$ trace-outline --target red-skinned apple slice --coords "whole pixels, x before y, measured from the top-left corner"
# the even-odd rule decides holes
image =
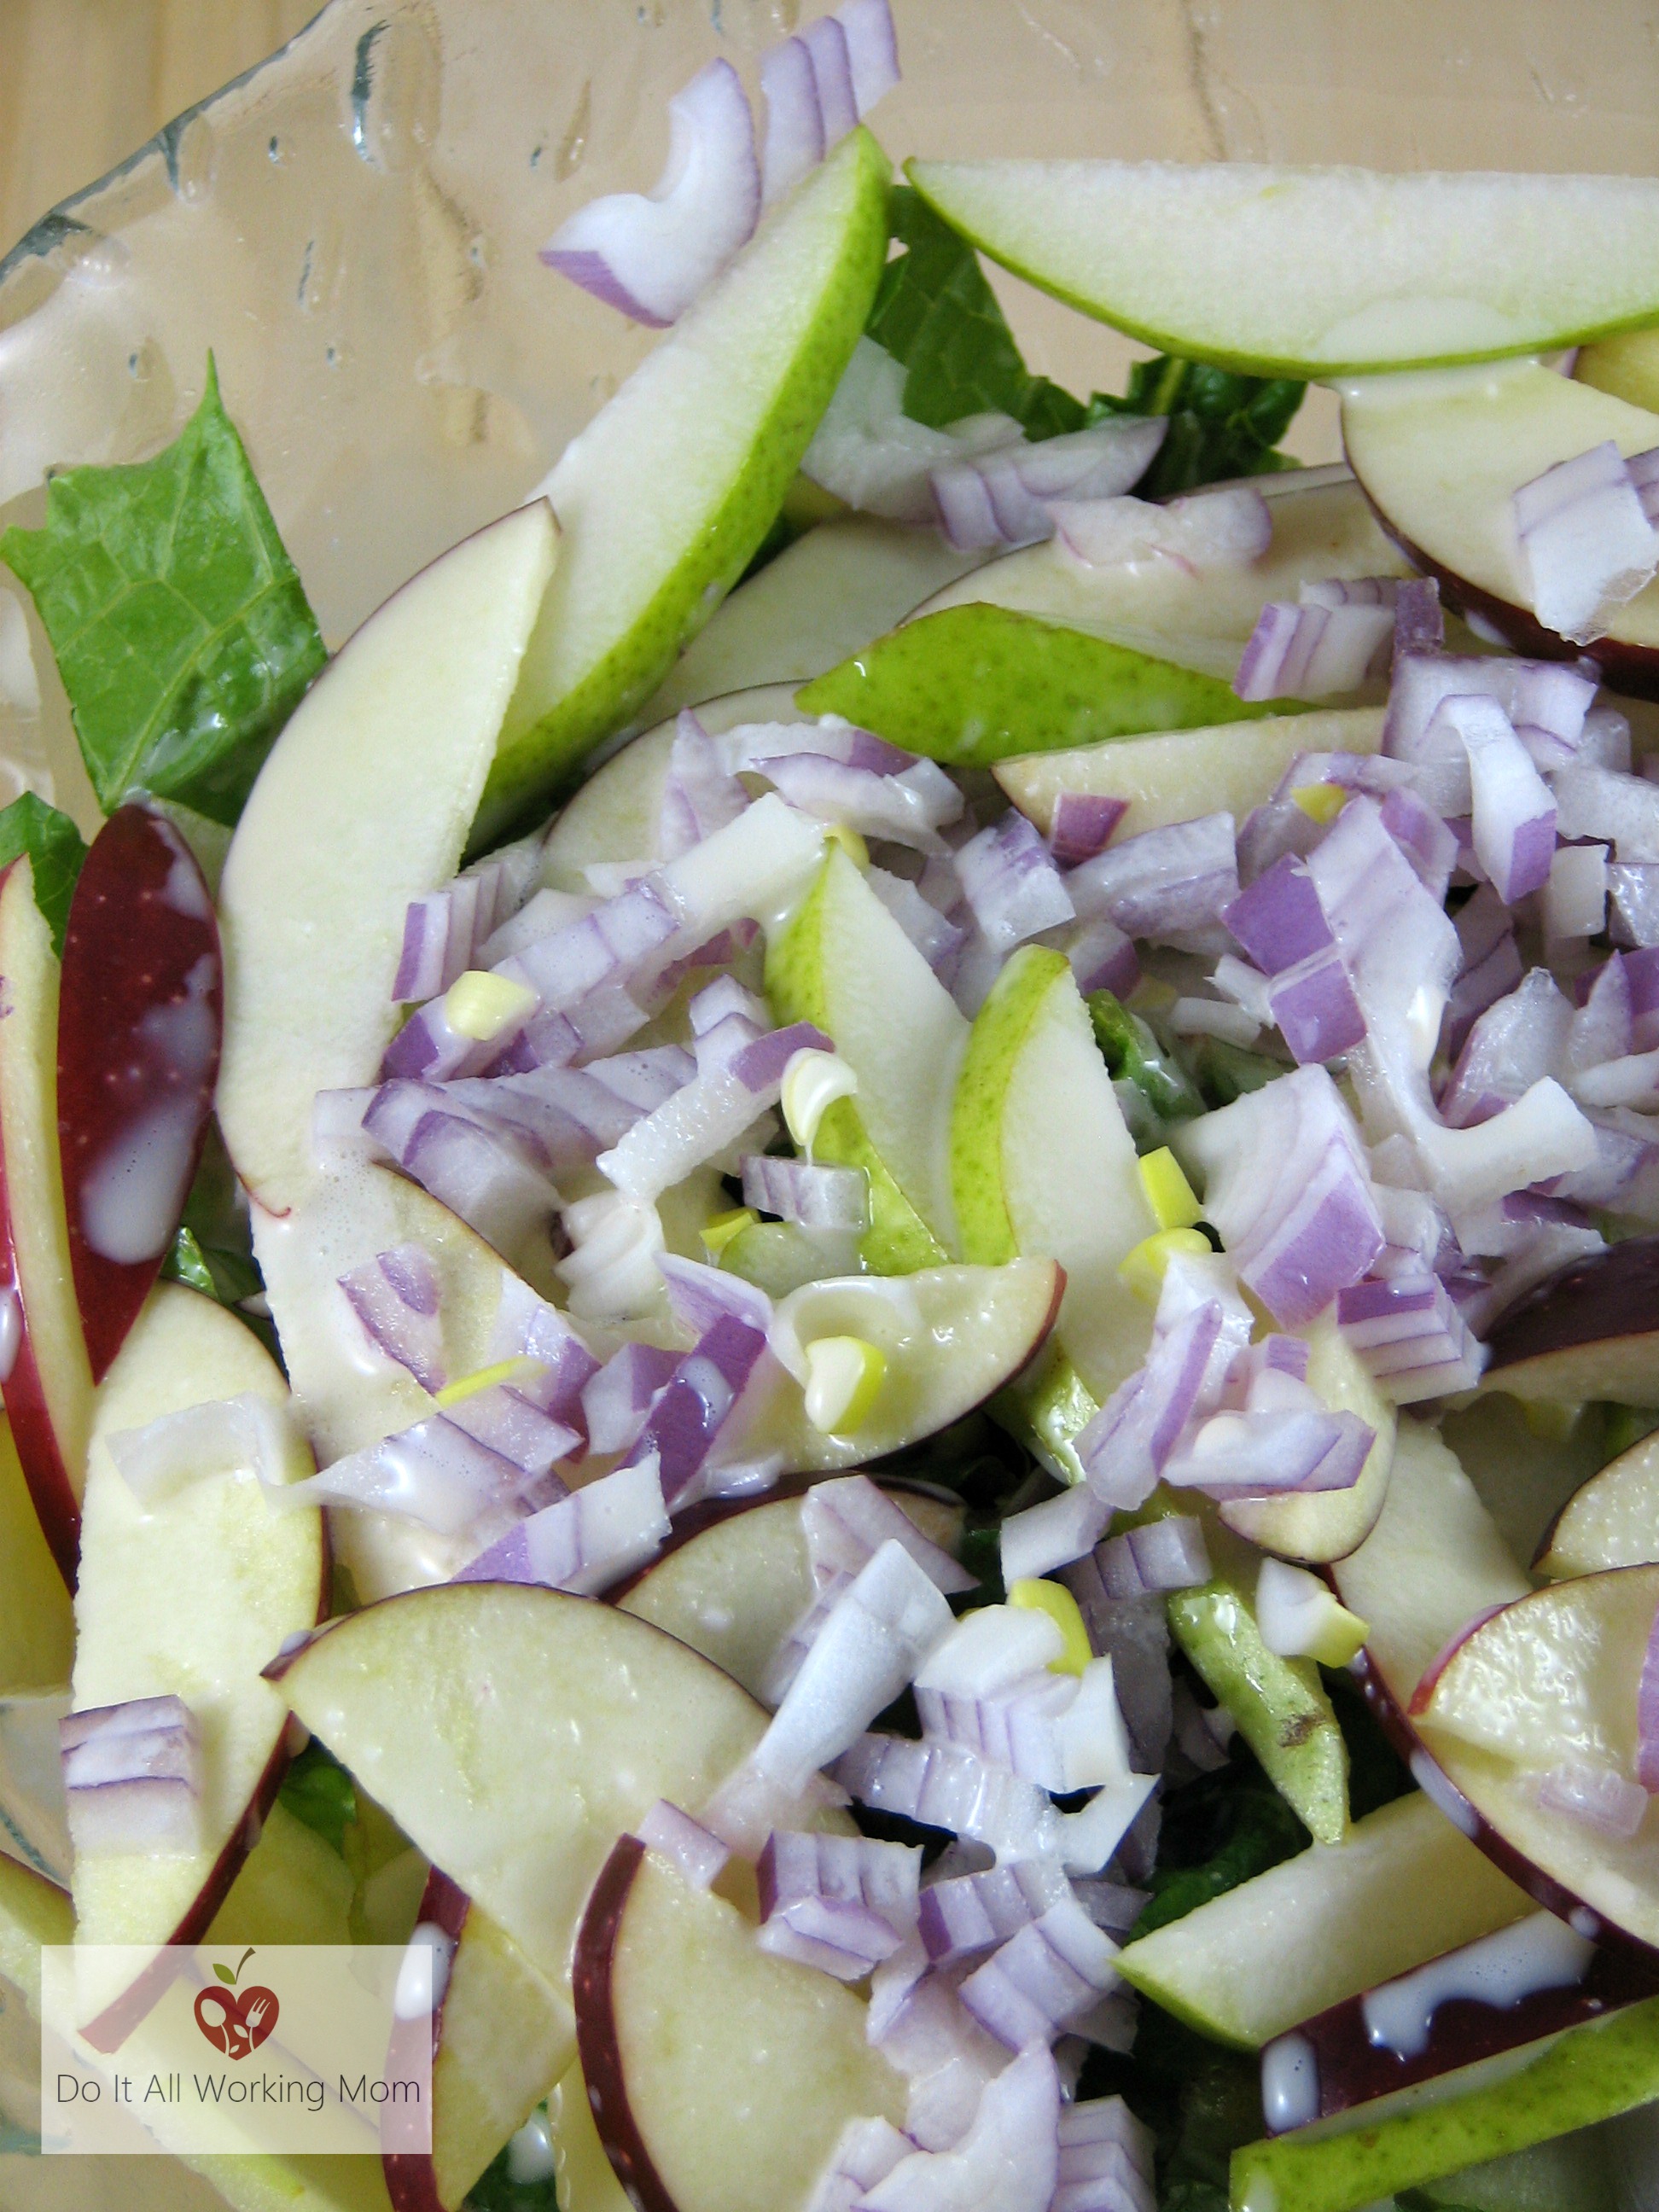
[[[575,2028],[568,2002],[448,1876],[432,1872],[418,1913],[421,1927],[438,1929],[453,1947],[443,1991],[432,2016],[432,2132],[430,2154],[388,2153],[384,2159],[386,2188],[394,2212],[455,2212],[480,2173],[571,2065],[575,2048]]]
[[[58,1031],[58,1116],[74,1283],[94,1378],[101,1379],[137,1316],[167,1251],[200,1155],[219,1058],[222,981],[217,924],[200,868],[172,823],[142,802],[118,807],[94,841],[76,886],[65,935]]]
[[[9,1690],[46,1689],[67,1682],[72,1663],[74,1631],[71,1598],[47,1544],[20,1462],[9,1422],[0,1416],[0,1680]]]
[[[1490,1336],[1491,1357],[1482,1389],[1504,1391],[1519,1399],[1579,1403],[1595,1398],[1639,1407],[1659,1407],[1659,1237],[1627,1239],[1566,1267],[1536,1286],[1500,1318]]]
[[[100,1390],[89,1462],[76,1617],[74,1707],[78,1711],[153,1696],[179,1695],[191,1709],[202,1730],[204,1785],[201,1848],[173,1856],[140,1851],[78,1856],[74,1875],[77,1942],[92,1946],[193,1943],[210,1922],[254,1841],[285,1766],[285,1702],[261,1674],[286,1639],[320,1618],[328,1585],[321,1516],[313,1507],[273,1510],[252,1468],[205,1476],[143,1506],[118,1472],[103,1439],[190,1407],[249,1393],[280,1407],[288,1395],[276,1366],[243,1323],[211,1301],[179,1285],[161,1285],[152,1293]],[[152,1974],[106,1986],[88,1963],[100,2014],[88,2033],[100,2047],[112,2048],[158,1993]],[[296,1444],[289,1479],[309,1471],[309,1456]]]
[[[864,2003],[831,1978],[761,1951],[751,1924],[720,1896],[691,1888],[633,1836],[622,1838],[595,1883],[576,1946],[574,1986],[582,2069],[601,2142],[638,2212],[797,2212],[810,2197],[845,2122],[865,2116],[903,2122],[905,2085],[866,2039]]]
[[[75,1291],[58,1142],[57,1085],[59,970],[46,924],[35,904],[31,865],[25,855],[0,875],[0,975],[4,977],[5,1019],[0,1022],[0,1307],[8,1308],[16,1324],[15,1351],[2,1379],[13,1438],[46,1539],[66,1583],[74,1585],[88,1438],[92,1418],[92,1376]]]
[[[1428,1735],[1407,1716],[1413,1696],[1427,1669],[1488,1608],[1504,1608],[1468,1636],[1441,1671],[1442,1685],[1458,1674],[1458,1661],[1533,1593],[1454,1455],[1430,1429],[1402,1419],[1388,1500],[1370,1539],[1330,1571],[1343,1602],[1370,1623],[1369,1642],[1352,1668],[1376,1714],[1426,1794],[1517,1886],[1588,1936],[1651,1957],[1659,1950],[1659,1853],[1652,1841],[1620,1844],[1538,1803],[1536,1780],[1510,1759],[1437,1728]],[[1628,1678],[1633,1728],[1636,1674]],[[1544,1597],[1578,1586],[1564,1583]]]
[[[1537,1571],[1555,1579],[1609,1569],[1659,1562],[1659,1436],[1650,1435],[1641,1439],[1590,1478],[1567,1501],[1546,1533],[1534,1565]]]

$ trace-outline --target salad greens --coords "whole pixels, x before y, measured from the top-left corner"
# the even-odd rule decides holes
[[[1207,363],[1167,355],[1133,366],[1127,393],[1120,399],[1097,393],[1087,414],[1091,422],[1110,414],[1161,415],[1170,417],[1170,428],[1159,453],[1138,489],[1142,497],[1161,498],[1236,477],[1272,472],[1297,465],[1274,449],[1301,404],[1306,386],[1288,379],[1246,377]]]
[[[62,958],[70,902],[88,848],[73,819],[33,793],[26,792],[0,811],[0,868],[26,854],[31,860],[35,902],[51,930],[55,951]]]
[[[90,779],[106,813],[135,787],[181,801],[220,823],[233,824],[277,732],[327,658],[319,630],[235,428],[224,410],[211,357],[202,402],[177,441],[146,463],[70,469],[51,480],[43,529],[9,529],[0,540],[0,553],[32,594],[54,650]]]
[[[1178,1060],[1164,1048],[1148,1024],[1108,990],[1091,992],[1085,1000],[1097,1042],[1113,1080],[1128,1084],[1138,1097],[1144,1113],[1144,1133],[1155,1145],[1163,1143],[1162,1128],[1170,1122],[1193,1118],[1205,1111],[1204,1099]],[[1139,1142],[1143,1129],[1138,1127],[1133,1132]]]
[[[349,1773],[314,1737],[289,1765],[278,1793],[278,1801],[288,1813],[321,1837],[337,1854],[345,1854],[347,1830],[360,1818],[356,1786]]]

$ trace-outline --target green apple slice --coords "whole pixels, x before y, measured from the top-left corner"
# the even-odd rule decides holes
[[[1528,362],[1410,380],[1383,379],[1360,382],[1344,390],[1341,427],[1350,463],[1388,529],[1417,564],[1438,575],[1449,604],[1482,614],[1521,650],[1572,651],[1536,622],[1510,505],[1514,491],[1558,464],[1610,440],[1627,457],[1659,445],[1659,415]],[[1638,680],[1659,649],[1659,581],[1611,611],[1593,650],[1615,688],[1626,681],[1639,693],[1652,690],[1653,679]]]
[[[907,2085],[866,2039],[865,2002],[830,1977],[761,1950],[753,1925],[719,1895],[690,1887],[668,1864],[630,1836],[623,1838],[598,1881],[576,1948],[577,2026],[583,2070],[601,2140],[632,2202],[645,2212],[797,2212],[807,2203],[847,2121],[873,2116],[902,2123]]]
[[[1309,378],[1543,352],[1659,319],[1659,185],[1646,179],[1481,173],[1382,174],[1357,168],[1075,160],[909,162],[909,178],[938,213],[998,262],[1061,299],[1156,348],[1252,374]]]
[[[1607,1569],[1647,1565],[1659,1561],[1659,1436],[1646,1436],[1584,1483],[1566,1503],[1547,1534],[1534,1565],[1538,1571],[1553,1578],[1586,1575]]]
[[[146,1946],[194,1942],[210,1922],[246,1856],[283,1768],[284,1701],[261,1674],[286,1639],[315,1624],[326,1600],[322,1516],[313,1507],[274,1512],[252,1468],[196,1480],[167,1499],[142,1505],[118,1471],[103,1439],[188,1407],[247,1393],[281,1407],[289,1395],[278,1370],[252,1333],[223,1307],[179,1285],[162,1284],[152,1293],[98,1391],[83,1514],[72,1698],[76,1711],[175,1693],[191,1707],[203,1732],[202,1847],[179,1856],[115,1852],[76,1857],[73,1884],[78,1943]],[[289,1479],[310,1471],[309,1458],[297,1447]],[[100,2001],[107,2006],[122,1993],[111,1986]]]
[[[1249,720],[1295,712],[1295,702],[1245,702],[1235,695],[1227,677],[1190,668],[1094,635],[993,605],[959,605],[916,617],[801,688],[796,702],[805,714],[842,715],[908,750],[960,768],[988,768],[1013,755],[1076,747],[1127,734]]]
[[[483,844],[574,779],[585,751],[644,701],[743,570],[771,522],[862,331],[886,257],[888,161],[867,131],[856,129],[785,204],[564,453],[541,488],[556,508],[568,544],[528,652],[474,833]]]
[[[1519,1920],[1534,1909],[1531,1899],[1463,1837],[1425,1796],[1413,1792],[1354,1822],[1340,1844],[1314,1847],[1127,1946],[1116,1964],[1126,1980],[1204,2034],[1244,2049],[1255,2049],[1319,2012],[1450,1949]]]
[[[938,531],[909,527],[865,515],[848,515],[810,529],[725,601],[653,695],[642,714],[653,721],[750,686],[805,683],[889,630],[937,592],[982,564],[984,554],[960,552]]]
[[[1139,1175],[1138,1158],[1070,967],[1060,953],[1027,945],[1010,957],[974,1022],[951,1108],[951,1192],[963,1255],[992,1266],[1021,1255],[1052,1258],[1066,1269],[1066,1287],[1056,1326],[1060,1342],[1097,1401],[1103,1401],[1142,1361],[1151,1340],[1152,1310],[1126,1285],[1117,1271],[1128,1252],[1159,1226]]]
[[[569,2069],[547,2100],[548,2124],[556,2157],[560,2212],[635,2212],[600,2142],[579,2063]]]
[[[269,1212],[282,1214],[313,1185],[312,1110],[319,1090],[371,1084],[398,1022],[392,994],[409,901],[437,889],[455,872],[492,758],[499,728],[555,558],[556,530],[550,507],[538,501],[463,542],[404,586],[346,643],[289,720],[264,766],[234,838],[220,888],[225,970],[224,1047],[216,1106],[240,1180]]]
[[[765,986],[779,1022],[811,1021],[825,1031],[858,1076],[858,1092],[829,1108],[815,1138],[814,1156],[826,1164],[862,1167],[870,1176],[872,1224],[862,1242],[863,1260],[877,1273],[908,1273],[948,1258],[956,1248],[947,1152],[951,1095],[968,1035],[968,1024],[941,984],[843,850],[831,850],[810,894],[768,944]]]
[[[997,782],[1046,836],[1050,832],[1056,803],[1063,793],[1121,799],[1127,807],[1115,835],[1124,838],[1190,818],[1198,793],[1207,811],[1228,811],[1240,824],[1253,808],[1267,801],[1295,758],[1304,752],[1343,751],[1375,754],[1381,747],[1384,714],[1381,708],[1361,708],[1272,717],[1258,721],[1113,739],[1081,749],[1031,755],[997,763]]]

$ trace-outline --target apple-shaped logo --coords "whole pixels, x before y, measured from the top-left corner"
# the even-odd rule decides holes
[[[279,2000],[269,1988],[256,1984],[237,1990],[240,1972],[254,1952],[250,1946],[234,1971],[222,1964],[216,1964],[213,1972],[225,1988],[207,1987],[199,1991],[193,2005],[198,2027],[204,2038],[223,2054],[238,2062],[264,2043],[274,2028],[280,2011]]]

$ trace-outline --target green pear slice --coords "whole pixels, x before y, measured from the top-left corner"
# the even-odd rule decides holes
[[[843,850],[831,850],[811,892],[768,944],[766,989],[779,1022],[811,1021],[825,1031],[859,1077],[857,1093],[827,1110],[815,1139],[814,1156],[828,1164],[865,1168],[870,1177],[872,1224],[861,1243],[865,1263],[878,1273],[905,1273],[948,1258],[956,1248],[948,1156],[950,1101],[969,1026],[941,984]]]
[[[1074,160],[909,162],[908,174],[935,210],[995,260],[1060,298],[1154,347],[1255,374],[1316,377],[1542,352],[1659,320],[1659,185],[1646,179],[1481,173],[1382,174],[1357,168]]]
[[[1055,1259],[1066,1272],[1057,1327],[1058,1340],[1097,1402],[1103,1401],[1141,1363],[1151,1340],[1152,1309],[1127,1286],[1117,1272],[1127,1254],[1158,1227],[1139,1173],[1138,1159],[1074,978],[1063,955],[1027,945],[1008,959],[974,1022],[951,1106],[951,1193],[962,1249],[971,1259],[995,1266],[1021,1255]]]
[[[907,749],[959,768],[989,768],[1016,754],[1073,748],[1127,734],[1249,720],[1295,711],[1295,702],[1244,702],[1235,695],[1226,675],[1207,673],[1085,631],[989,605],[975,603],[919,616],[801,688],[796,703],[810,714],[838,714]]]
[[[1627,457],[1659,445],[1659,415],[1528,362],[1414,379],[1365,380],[1344,390],[1342,413],[1344,444],[1357,477],[1389,530],[1416,564],[1438,575],[1450,604],[1484,615],[1519,649],[1563,652],[1562,642],[1536,622],[1510,505],[1514,492],[1553,466],[1610,440]],[[1592,648],[1616,689],[1627,681],[1640,695],[1653,687],[1638,680],[1659,647],[1659,581],[1608,614],[1605,632]]]
[[[547,2100],[549,2132],[555,2148],[560,2196],[560,2212],[635,2212],[600,2142],[579,2063],[569,2069]]]
[[[992,560],[916,608],[917,617],[969,603],[994,605],[1105,638],[1230,679],[1265,603],[1296,599],[1303,582],[1318,579],[1407,575],[1411,569],[1380,526],[1351,472],[1339,465],[1270,475],[1253,480],[1267,503],[1273,533],[1267,550],[1256,560],[1198,571],[1163,557],[1092,566],[1074,556],[1059,538]]]
[[[469,1583],[412,1591],[343,1618],[272,1670],[283,1697],[428,1857],[465,1892],[558,1988],[568,1989],[573,1941],[592,1882],[616,1840],[661,1796],[695,1811],[753,1748],[767,1724],[764,1711],[728,1676],[662,1632],[611,1607],[537,1586]]]
[[[1252,809],[1267,801],[1295,758],[1305,752],[1342,751],[1372,754],[1381,747],[1384,714],[1382,708],[1363,708],[1271,717],[1259,721],[1116,738],[1077,750],[1030,755],[999,763],[994,773],[1010,799],[1048,836],[1058,799],[1064,793],[1121,799],[1127,808],[1114,835],[1124,838],[1190,818],[1199,795],[1206,811],[1229,811],[1241,825]]]
[[[111,1853],[77,1856],[73,1880],[77,1943],[144,1946],[198,1940],[240,1867],[283,1767],[284,1701],[262,1675],[286,1639],[315,1625],[326,1595],[322,1516],[314,1508],[274,1511],[252,1468],[194,1480],[167,1498],[142,1505],[118,1472],[104,1439],[187,1407],[248,1394],[281,1407],[289,1395],[278,1370],[252,1334],[229,1311],[183,1286],[162,1284],[151,1295],[98,1391],[83,1511],[72,1702],[76,1711],[173,1693],[189,1705],[202,1730],[204,1786],[201,1849],[191,1854]],[[296,1446],[288,1480],[309,1472],[309,1458]],[[111,1986],[100,1999],[106,2006],[121,1993]]]
[[[538,501],[461,543],[404,586],[346,643],[284,727],[250,796],[225,864],[220,896],[226,980],[224,1040],[216,1104],[224,1138],[243,1183],[270,1212],[283,1213],[306,1195],[315,1176],[310,1129],[317,1091],[372,1083],[398,1022],[392,994],[409,901],[437,889],[456,872],[556,552],[556,529],[550,507]]]
[[[564,453],[541,488],[556,508],[568,545],[532,639],[474,833],[483,844],[573,780],[586,750],[644,702],[745,567],[773,519],[862,331],[886,257],[888,161],[867,131],[855,130],[789,199]]]
[[[1340,1844],[1313,1847],[1126,1947],[1117,1963],[1123,1977],[1164,2008],[1212,2039],[1252,2050],[1331,2006],[1530,1913],[1534,1903],[1463,1836],[1420,1791],[1395,1800],[1353,1824]]]
[[[1612,2118],[1659,2096],[1659,1997],[1614,2011],[1518,2053],[1507,2052],[1271,2140],[1248,2145],[1232,2154],[1230,2201],[1238,2212],[1356,2212],[1472,2166],[1512,2155],[1534,2145]],[[1462,2203],[1454,2182],[1436,2197],[1450,2206]]]
[[[1553,1578],[1590,1574],[1604,1569],[1646,1565],[1659,1561],[1659,1437],[1644,1437],[1583,1485],[1570,1498],[1547,1531],[1535,1563],[1537,1571]]]
[[[724,602],[659,686],[642,714],[653,721],[753,685],[805,683],[890,629],[933,595],[983,563],[984,554],[959,552],[939,531],[913,528],[865,515],[848,515],[808,530]]]
[[[578,2031],[583,2070],[601,2140],[631,2200],[643,2212],[801,2212],[847,2122],[872,2116],[902,2124],[907,2085],[866,2038],[866,2003],[830,1977],[761,1950],[754,1925],[718,1894],[690,1887],[668,1864],[630,1836],[622,1840],[598,1881],[577,1946]]]
[[[0,1416],[0,1680],[9,1690],[47,1687],[68,1680],[73,1649],[73,1619],[70,1594],[44,1535],[8,1421]]]

